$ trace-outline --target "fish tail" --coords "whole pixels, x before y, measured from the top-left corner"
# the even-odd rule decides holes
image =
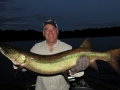
[[[109,62],[108,60],[108,62],[116,72],[120,74],[120,70],[119,66],[118,61],[120,58],[120,48],[118,49],[111,50],[109,51],[111,55]]]

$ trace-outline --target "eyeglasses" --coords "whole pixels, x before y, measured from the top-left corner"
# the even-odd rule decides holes
[[[47,31],[52,30],[56,30],[56,28],[43,28],[43,30]]]

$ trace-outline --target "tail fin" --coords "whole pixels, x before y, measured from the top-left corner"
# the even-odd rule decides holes
[[[118,49],[110,50],[109,52],[111,53],[111,57],[109,61],[108,62],[116,72],[120,74],[120,70],[119,66],[118,61],[120,58],[120,48]]]

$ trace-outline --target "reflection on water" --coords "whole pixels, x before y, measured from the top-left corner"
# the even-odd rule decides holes
[[[31,83],[35,83],[36,77],[36,73],[30,71],[26,72],[18,72],[17,76],[16,77],[15,79],[14,77],[14,73],[15,75],[16,70],[14,70],[12,64],[13,66],[12,62],[7,59],[7,58],[0,54],[0,69],[1,67],[0,72],[0,85],[29,85]],[[101,80],[110,84],[114,86],[120,86],[120,75],[117,74],[108,64],[108,63],[101,61],[98,60],[97,62],[99,69],[99,73],[91,68],[89,66],[85,71],[85,76],[90,77],[97,78],[95,79]],[[90,38],[90,39],[93,43],[93,50],[104,51],[116,48],[120,48],[120,36],[116,36],[118,37],[100,37]],[[24,50],[25,50],[29,51],[32,46],[36,43],[40,41],[43,41],[41,40],[35,40],[31,41],[18,41],[8,42],[4,42],[2,43],[7,43],[11,45],[16,46]],[[68,39],[60,39],[63,41],[73,46],[73,48],[79,47],[81,43],[85,38],[72,38]]]

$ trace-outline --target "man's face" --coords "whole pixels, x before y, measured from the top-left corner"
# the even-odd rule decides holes
[[[58,33],[59,33],[58,29],[53,26],[54,25],[48,24],[44,26],[43,35],[46,39],[48,42],[54,42],[52,43],[56,42],[56,41],[58,37]]]

